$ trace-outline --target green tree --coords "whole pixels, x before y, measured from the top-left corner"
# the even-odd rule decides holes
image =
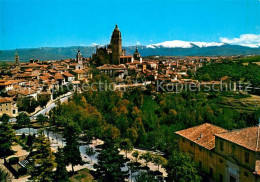
[[[163,157],[159,155],[155,155],[153,158],[153,163],[157,165],[158,167],[158,172],[159,170],[160,165],[165,165],[166,163],[166,159]]]
[[[133,146],[132,142],[127,138],[128,139],[123,139],[120,143],[119,145],[120,149],[125,151],[126,159],[127,157],[127,153],[133,150],[134,147]]]
[[[9,115],[4,113],[2,116],[1,120],[3,121],[1,122],[9,122],[10,116]]]
[[[17,120],[17,124],[20,126],[24,126],[22,127],[28,126],[29,128],[29,134],[30,132],[30,128],[29,123],[30,125],[30,119],[28,115],[25,113],[24,112],[20,113],[16,118]]]
[[[134,151],[132,154],[132,156],[136,159],[136,163],[138,161],[139,153],[138,151]]]
[[[86,156],[87,154],[90,158],[92,163],[92,155],[93,157],[96,153],[95,150],[91,147],[87,147],[86,150]]]
[[[30,149],[32,149],[33,144],[34,140],[34,137],[32,135],[28,135],[27,139],[26,144],[29,148]]]
[[[53,170],[55,166],[54,157],[50,147],[50,141],[41,133],[35,140],[33,147],[35,151],[31,152],[31,156],[32,162],[29,167],[29,172],[31,176],[29,179],[33,181],[46,182],[52,182],[53,180]]]
[[[11,177],[8,172],[1,168],[0,169],[0,181],[3,182],[11,182],[12,181]]]
[[[153,157],[151,153],[149,152],[145,152],[147,153],[142,153],[140,157],[140,159],[141,159],[145,160],[146,166],[149,165],[147,164],[153,160]]]
[[[98,175],[100,181],[105,182],[112,182],[110,181],[116,182],[120,182],[125,181],[125,180],[128,176],[128,172],[126,171],[122,171],[122,169],[125,165],[124,163],[123,156],[119,154],[119,152],[118,147],[114,145],[110,142],[106,142],[103,147],[103,149],[98,156],[98,164],[94,164],[94,168],[96,169],[97,177]]]
[[[25,97],[23,98],[18,98],[17,103],[17,105],[19,109],[19,111],[25,111],[29,113],[30,113],[34,112],[36,107],[40,105],[39,104],[34,98],[29,97]]]
[[[44,98],[42,99],[41,99],[38,101],[40,106],[43,107],[45,107],[47,104],[49,100]]]
[[[165,166],[166,172],[167,170],[168,176],[167,181],[171,182],[173,181],[177,182],[181,182],[188,181],[197,182],[201,181],[201,177],[199,175],[197,170],[195,166],[195,164],[187,154],[178,152],[179,151],[174,151],[169,158],[167,163]]]
[[[11,124],[7,122],[2,122],[0,125],[0,156],[5,157],[9,154],[11,153],[11,149],[12,143],[14,139],[15,135],[14,130],[12,128]]]
[[[157,180],[154,175],[150,174],[147,172],[141,172],[136,176],[134,181],[137,182],[158,182],[158,178]]]
[[[38,121],[43,127],[44,125],[48,120],[49,119],[45,116],[41,114],[40,113],[37,117],[36,121],[37,119],[37,123]]]
[[[61,182],[65,182],[69,181],[69,177],[66,167],[65,158],[66,160],[63,150],[64,149],[58,148],[58,150],[56,154],[55,155],[55,161],[57,165],[57,167],[55,173],[55,181]]]
[[[192,73],[190,69],[187,71],[187,75],[191,78],[192,77]]]
[[[78,165],[83,163],[79,149],[79,139],[80,129],[78,125],[73,122],[69,122],[65,127],[63,136],[66,143],[66,144],[64,148],[64,152],[66,159],[66,163],[67,165],[71,164],[72,168],[72,173],[74,173],[74,166],[77,165]]]
[[[211,81],[212,79],[208,73],[204,74],[201,78],[201,80],[206,81]]]

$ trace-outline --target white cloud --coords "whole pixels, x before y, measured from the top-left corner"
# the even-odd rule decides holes
[[[138,41],[137,40],[136,45],[140,45],[142,44]]]
[[[92,43],[91,46],[97,46],[99,44],[96,43]]]
[[[256,48],[260,47],[260,34],[243,34],[238,38],[234,38],[230,39],[225,37],[220,37],[220,40],[221,42],[235,45],[247,46],[248,47]]]

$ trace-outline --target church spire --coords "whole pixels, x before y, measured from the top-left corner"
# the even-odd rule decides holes
[[[110,43],[112,51],[112,64],[119,64],[120,60],[120,56],[122,56],[122,42],[121,33],[119,29],[117,23],[116,26],[112,34],[111,39],[111,43]]]
[[[15,55],[15,66],[19,66],[20,65],[18,52],[16,48]]]

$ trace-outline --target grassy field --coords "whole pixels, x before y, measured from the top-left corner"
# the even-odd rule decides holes
[[[77,171],[77,174],[76,174],[71,177],[70,178],[70,182],[95,182],[94,178],[93,177],[90,173],[88,169],[84,168],[86,169],[84,169]]]
[[[250,56],[243,58],[238,59],[238,61],[241,61],[245,63],[254,62],[260,62],[260,55],[255,55],[257,56]]]
[[[249,112],[253,112],[259,108],[260,106],[260,96],[252,95],[250,96],[252,97],[238,99],[232,98],[225,98],[225,99],[220,105],[221,107],[226,108],[234,109],[241,113]]]

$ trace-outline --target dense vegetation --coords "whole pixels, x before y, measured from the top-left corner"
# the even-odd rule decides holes
[[[116,91],[88,91],[81,94],[75,94],[69,103],[60,105],[55,109],[51,115],[52,124],[59,127],[67,127],[68,123],[74,123],[84,133],[105,140],[113,140],[115,141],[127,138],[136,146],[154,149],[158,149],[169,153],[176,148],[175,142],[175,131],[200,124],[207,122],[220,126],[227,129],[240,128],[253,125],[257,123],[258,117],[260,110],[248,113],[241,113],[234,109],[225,108],[220,105],[226,100],[226,93],[185,92],[178,94],[159,93],[153,96],[147,94],[137,89],[130,92],[121,93]],[[94,79],[104,80],[110,80],[105,76],[98,76]]]
[[[248,56],[243,58],[237,59],[239,60],[235,60],[233,61],[246,62],[260,62],[260,55],[255,55],[257,56]]]
[[[239,82],[249,82],[253,85],[251,86],[254,87],[260,88],[260,65],[255,64],[251,62],[247,65],[244,65],[240,62],[227,61],[223,61],[223,63],[215,63],[209,64],[199,69],[196,73],[196,78],[199,80],[207,81],[216,80],[220,80],[221,77],[225,76],[229,76],[233,80]],[[259,94],[260,94],[260,93],[259,89],[252,89],[252,93]]]

